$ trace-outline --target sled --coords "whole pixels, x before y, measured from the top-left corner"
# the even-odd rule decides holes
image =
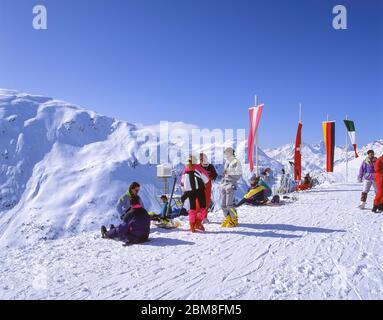
[[[167,229],[175,229],[181,226],[182,225],[181,222],[177,221],[173,222],[175,221],[170,221],[167,223],[162,222],[164,223],[159,222],[161,223],[154,223],[155,226],[160,228]]]
[[[177,228],[181,226],[181,223],[178,221],[174,221],[174,220],[170,218],[171,204],[173,200],[174,195],[177,181],[177,179],[175,176],[174,179],[171,195],[169,201],[168,209],[166,215],[165,219],[161,219],[164,221],[161,221],[154,223],[157,227],[167,229],[173,229]]]

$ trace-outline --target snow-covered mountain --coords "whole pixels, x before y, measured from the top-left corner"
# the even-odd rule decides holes
[[[302,165],[304,173],[312,173],[315,175],[325,177],[324,169],[326,166],[326,155],[324,143],[322,142],[318,144],[303,144],[301,149],[302,155]],[[383,140],[378,140],[358,148],[359,158],[355,159],[354,152],[351,146],[348,151],[349,167],[349,182],[355,182],[356,180],[361,161],[367,155],[367,151],[371,149],[375,151],[378,156],[383,154]],[[329,174],[326,178],[332,182],[344,182],[346,174],[346,152],[344,146],[336,146],[335,151],[335,164],[334,173]],[[281,147],[270,149],[266,149],[265,152],[268,156],[278,161],[286,167],[289,167],[289,161],[294,161],[294,144],[287,144]]]
[[[148,210],[160,210],[157,196],[160,192],[155,165],[140,165],[137,160],[137,153],[144,142],[140,138],[141,131],[149,129],[155,132],[159,130],[157,126],[136,125],[110,118],[65,102],[46,97],[31,95],[9,90],[0,90],[0,245],[7,245],[32,243],[40,239],[54,239],[87,231],[97,230],[101,224],[107,224],[118,221],[115,205],[118,199],[126,190],[131,181],[139,181],[142,186],[141,196]],[[288,160],[292,160],[293,146],[287,145],[280,148],[260,152],[260,164],[261,168],[270,167],[279,172]],[[306,171],[320,172],[324,166],[324,154],[323,145],[304,145],[303,150],[303,164]],[[341,179],[344,172],[342,157],[342,150],[337,148],[337,180]],[[170,124],[170,131],[180,128],[190,131],[197,126],[178,122]],[[383,141],[378,141],[361,149],[361,154],[370,148],[375,148],[379,154],[383,154]],[[237,193],[242,193],[246,188],[246,180],[252,175],[244,164],[244,178]],[[246,142],[240,142],[236,147],[240,159],[245,160]],[[360,159],[350,162],[350,170],[356,170],[360,163]],[[215,200],[219,203],[219,189],[217,183],[213,190]],[[224,141],[220,147],[230,145],[230,141]],[[222,165],[218,165],[218,171],[222,174]],[[207,154],[214,159],[215,154]],[[178,170],[183,166],[177,165]]]
[[[0,244],[29,243],[39,239],[53,239],[87,230],[97,230],[100,224],[116,222],[118,218],[115,209],[116,202],[132,181],[139,181],[142,186],[141,196],[148,210],[160,210],[157,198],[159,181],[156,177],[156,167],[152,165],[140,165],[137,160],[137,152],[144,142],[138,137],[143,130],[158,131],[158,127],[153,126],[147,127],[113,119],[65,102],[46,97],[31,95],[9,90],[0,90]],[[260,159],[263,166],[276,166],[280,164],[262,153]],[[180,128],[190,130],[197,127],[178,122],[170,124],[170,131]],[[240,157],[244,154],[245,144],[238,146]],[[245,176],[251,175],[245,169]],[[222,172],[222,166],[217,167]]]

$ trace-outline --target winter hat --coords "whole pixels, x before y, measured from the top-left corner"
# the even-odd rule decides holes
[[[252,176],[254,177],[251,177],[250,182],[251,186],[254,186],[258,184],[260,179],[260,178],[256,176]]]
[[[193,166],[194,165],[198,164],[198,161],[196,156],[192,155],[190,155],[187,160],[187,166],[191,169]]]
[[[224,151],[224,154],[230,156],[235,156],[235,150],[233,148],[229,147],[230,148],[226,148]]]

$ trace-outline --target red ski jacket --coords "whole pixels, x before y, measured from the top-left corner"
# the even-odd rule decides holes
[[[377,191],[375,199],[374,204],[379,207],[379,206],[383,206],[383,157],[381,157],[376,161],[375,166],[375,178],[377,189]]]

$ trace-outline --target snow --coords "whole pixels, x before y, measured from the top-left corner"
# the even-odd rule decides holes
[[[125,247],[119,242],[101,239],[98,232],[88,232],[66,239],[41,241],[22,248],[15,248],[0,252],[1,299],[317,299],[383,299],[383,268],[383,216],[367,211],[354,208],[360,193],[360,184],[343,185],[339,184],[299,194],[299,199],[295,202],[287,200],[285,205],[280,207],[244,207],[239,210],[240,227],[236,229],[221,229],[219,223],[223,220],[220,214],[213,215],[205,233],[192,234],[188,231],[186,222],[178,230],[166,230],[153,227],[150,242],[140,245]]]
[[[159,188],[160,182],[156,177],[156,167],[152,165],[140,165],[137,161],[137,152],[144,142],[139,139],[143,130],[151,130],[159,134],[159,125],[147,126],[132,124],[107,117],[69,103],[46,97],[32,95],[10,90],[0,90],[0,246],[15,246],[29,244],[45,239],[56,239],[75,235],[82,232],[98,230],[100,224],[117,223],[119,219],[115,209],[115,205],[120,196],[125,192],[132,181],[139,181],[142,187],[141,196],[147,209],[151,211],[159,211],[159,204],[156,198],[161,192]],[[279,169],[283,166],[260,151],[260,165]],[[182,128],[189,132],[198,126],[179,122],[169,124],[169,132]],[[244,175],[245,179],[241,181],[238,197],[247,189],[246,180],[251,174],[245,168]],[[238,156],[243,157],[245,153],[245,142],[238,145]],[[226,141],[218,146],[222,148],[233,141]],[[214,193],[217,201],[219,196],[219,191],[216,187]],[[217,168],[221,173],[224,169],[220,164]],[[213,159],[215,154],[209,154]]]
[[[383,299],[382,284],[383,234],[382,215],[356,209],[362,187],[355,183],[360,164],[368,149],[374,149],[378,155],[383,154],[383,139],[359,148],[360,158],[353,159],[353,150],[349,151],[349,184],[342,184],[345,180],[345,151],[341,146],[336,149],[335,173],[324,175],[325,159],[323,143],[315,145],[305,144],[302,149],[304,170],[320,177],[321,186],[314,190],[300,194],[297,202],[286,200],[285,206],[256,208],[244,207],[239,210],[241,226],[235,230],[219,228],[223,218],[219,210],[219,183],[213,185],[213,198],[218,204],[205,234],[190,234],[186,220],[180,229],[169,231],[153,227],[150,242],[139,246],[124,247],[121,243],[99,239],[99,229],[102,224],[118,223],[119,219],[114,206],[132,181],[139,181],[142,187],[141,194],[146,208],[152,211],[160,210],[156,195],[160,193],[155,165],[141,165],[137,163],[137,151],[143,143],[139,138],[143,130],[151,130],[158,134],[160,128],[156,125],[146,126],[113,119],[66,102],[10,90],[0,89],[0,299],[182,299],[287,299],[325,299]],[[271,167],[277,174],[293,157],[294,145],[259,152],[261,168]],[[247,143],[227,140],[218,147],[236,144],[238,156],[243,159]],[[247,188],[246,182],[251,175],[246,165],[236,196],[241,196]],[[170,130],[186,129],[189,133],[198,126],[178,122],[169,124]],[[204,149],[213,160],[216,156],[208,147]],[[222,174],[222,165],[217,165],[218,172]]]

